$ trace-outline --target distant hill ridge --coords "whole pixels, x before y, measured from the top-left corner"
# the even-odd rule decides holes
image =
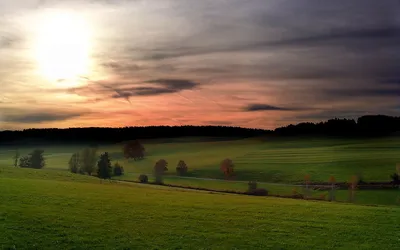
[[[57,142],[77,142],[81,141],[97,143],[102,142],[117,142],[134,139],[168,138],[179,137],[201,136],[212,137],[249,137],[269,135],[280,136],[308,136],[312,135],[319,136],[360,136],[364,137],[377,136],[386,136],[400,133],[400,117],[396,117],[381,115],[369,115],[360,117],[356,120],[352,119],[331,119],[327,121],[315,123],[305,122],[294,125],[293,124],[271,130],[245,128],[226,126],[159,126],[137,127],[105,128],[94,127],[57,129],[58,128],[28,129],[17,131],[0,131],[0,143],[5,143],[30,139]]]

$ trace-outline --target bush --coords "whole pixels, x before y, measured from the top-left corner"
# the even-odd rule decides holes
[[[257,188],[255,189],[250,191],[250,189],[247,193],[248,195],[261,196],[268,196],[268,190],[267,190],[263,188]]]
[[[113,171],[113,175],[116,176],[120,176],[124,174],[124,170],[123,166],[121,166],[118,162],[114,164]]]
[[[28,156],[23,156],[25,157],[21,157],[19,161],[19,167],[24,168],[30,168],[30,160]]]
[[[400,177],[398,173],[395,173],[390,176],[392,180],[392,182],[395,186],[396,185],[400,184]]]
[[[142,183],[148,183],[148,176],[143,174],[139,176],[139,182]]]
[[[252,191],[256,189],[257,189],[257,182],[253,181],[249,181],[248,186],[248,191]]]

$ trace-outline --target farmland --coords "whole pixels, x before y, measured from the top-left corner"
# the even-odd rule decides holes
[[[294,138],[280,139],[249,139],[214,141],[202,141],[196,138],[187,138],[164,140],[151,140],[142,142],[146,149],[147,155],[145,159],[137,162],[123,160],[122,144],[100,146],[99,152],[108,151],[112,159],[123,164],[126,171],[134,173],[151,173],[155,162],[162,158],[167,160],[170,167],[169,174],[175,174],[175,168],[178,160],[184,160],[189,166],[189,177],[224,178],[219,169],[219,163],[225,158],[231,158],[235,165],[236,179],[245,181],[252,180],[267,182],[289,183],[302,182],[305,174],[310,174],[312,181],[327,181],[330,175],[334,175],[338,181],[348,181],[351,175],[361,174],[364,181],[389,181],[389,175],[395,171],[396,163],[400,162],[400,140],[396,137],[363,140]],[[70,155],[88,145],[70,145],[68,146],[18,146],[22,155],[37,147],[43,148],[47,157],[47,169],[66,169]],[[0,147],[0,166],[8,166],[13,164],[12,158],[16,147]]]
[[[275,198],[211,193],[143,184],[101,182],[97,178],[73,174],[64,171],[45,169],[39,170],[4,167],[0,169],[0,235],[0,248],[7,249],[186,249],[330,249],[393,249],[398,246],[400,209],[395,207],[369,206]]]
[[[306,174],[310,175],[312,181],[327,181],[331,175],[335,176],[336,180],[344,182],[349,180],[352,175],[360,175],[364,181],[390,181],[390,174],[394,173],[396,164],[400,161],[400,140],[396,137],[357,140],[353,139],[301,138],[278,138],[221,139],[207,138],[184,138],[149,140],[141,141],[147,152],[145,159],[137,161],[123,159],[122,144],[106,145],[100,145],[99,152],[109,151],[112,161],[118,161],[124,166],[125,174],[117,179],[131,181],[136,181],[140,173],[151,174],[155,162],[162,158],[167,160],[169,164],[165,183],[182,186],[218,190],[244,191],[247,187],[247,181],[254,180],[259,181],[259,187],[268,188],[270,195],[287,195],[292,193],[294,188],[301,192],[301,188],[292,185],[302,183]],[[67,163],[72,153],[77,152],[88,145],[64,145],[18,146],[21,156],[38,147],[44,149],[47,164],[46,169],[67,171]],[[395,190],[359,190],[357,194],[356,203],[368,204],[399,205],[399,192]],[[235,165],[235,176],[234,181],[223,181],[223,176],[219,169],[219,164],[221,160],[228,157],[232,159]],[[12,166],[16,147],[1,147],[0,152],[0,167]],[[183,160],[189,165],[189,171],[186,178],[177,178],[175,168],[179,160]],[[346,201],[349,192],[345,190],[340,190],[337,194],[338,201]],[[316,197],[327,192],[313,192]],[[216,179],[222,180],[207,180],[207,178]]]

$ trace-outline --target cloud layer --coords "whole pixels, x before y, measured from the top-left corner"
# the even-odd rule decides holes
[[[238,126],[272,128],[294,122],[313,121],[335,117],[352,117],[373,113],[399,115],[400,77],[400,19],[397,13],[400,2],[388,0],[364,0],[323,2],[316,0],[287,1],[283,0],[219,1],[206,0],[102,1],[79,0],[57,1],[28,1],[18,0],[0,4],[0,15],[4,16],[0,26],[0,77],[1,84],[0,105],[9,110],[18,110],[13,117],[3,109],[1,128],[43,126],[107,125],[111,126],[201,124],[229,124]],[[90,56],[91,68],[85,75],[78,75],[71,79],[48,80],[38,71],[35,55],[35,30],[39,28],[34,21],[49,11],[55,13],[62,11],[72,11],[84,17],[90,25],[92,44]],[[27,107],[46,111],[34,113],[25,111]]]

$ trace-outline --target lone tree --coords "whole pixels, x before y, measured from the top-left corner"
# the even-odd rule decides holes
[[[133,159],[136,161],[144,158],[145,149],[141,143],[140,145],[140,142],[136,140],[132,141],[131,141],[125,144],[123,148],[123,153],[125,158],[128,159],[132,158]]]
[[[100,159],[98,162],[97,167],[98,165],[97,173],[98,177],[104,179],[110,179],[112,171],[111,160],[110,160],[108,152],[104,152],[106,153],[101,154]]]
[[[167,165],[168,167],[168,162],[166,160],[162,159],[161,159],[157,161],[154,167],[154,172],[157,184],[162,184],[163,182],[163,178],[162,178],[166,170],[167,172],[168,170]]]
[[[188,167],[186,163],[182,160],[181,159],[178,163],[177,167],[176,168],[177,174],[180,175],[185,175],[187,173],[188,169]]]
[[[124,170],[123,166],[121,166],[118,162],[114,164],[113,169],[113,175],[116,176],[120,176],[124,174]]]
[[[81,169],[78,171],[82,173],[87,173],[88,175],[92,175],[93,171],[94,173],[96,169],[96,164],[97,158],[96,160],[97,152],[97,147],[87,147],[89,148],[85,148],[80,154],[80,161],[81,161],[80,165]]]
[[[19,161],[19,166],[22,168],[29,168],[40,169],[44,167],[45,165],[45,160],[43,156],[44,150],[36,149],[37,150],[33,150],[28,156],[21,157]]]
[[[71,157],[68,163],[70,172],[74,173],[78,173],[81,169],[81,163],[80,154],[78,153],[74,153]]]
[[[227,158],[221,162],[220,167],[221,170],[224,174],[226,178],[228,178],[232,176],[234,172],[234,165],[231,159]]]
[[[20,157],[20,155],[18,149],[17,149],[15,153],[14,160],[14,166],[17,167],[18,167],[18,161]]]
[[[357,187],[357,185],[359,182],[358,178],[355,174],[354,176],[352,176],[349,182],[349,200],[350,202],[354,202],[355,191]]]

